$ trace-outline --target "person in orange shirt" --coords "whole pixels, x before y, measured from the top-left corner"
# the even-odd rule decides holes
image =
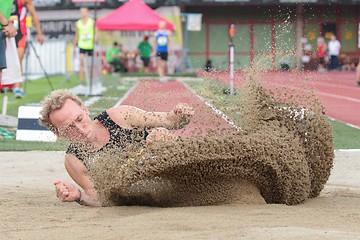
[[[321,72],[326,71],[325,64],[325,59],[327,48],[326,44],[323,37],[319,37],[317,41],[318,45],[317,48],[317,56],[319,63],[318,67],[318,71]]]

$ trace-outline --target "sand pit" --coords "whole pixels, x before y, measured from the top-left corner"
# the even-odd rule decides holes
[[[292,206],[288,206],[284,204],[242,204],[236,203],[211,206],[170,208],[127,206],[94,209],[80,206],[75,203],[60,203],[55,195],[52,183],[54,179],[68,179],[63,164],[64,152],[0,152],[0,184],[2,191],[0,198],[0,239],[335,239],[360,239],[360,231],[359,227],[360,215],[360,152],[335,152],[334,167],[328,182],[319,197],[310,199],[304,203]]]
[[[75,203],[60,203],[55,196],[52,181],[56,179],[68,179],[62,165],[63,153],[36,152],[26,153],[1,153],[1,182],[4,193],[1,197],[2,236],[6,238],[55,239],[85,239],[123,239],[237,239],[241,238],[254,239],[292,239],[354,239],[359,235],[358,224],[359,220],[360,184],[352,182],[351,186],[346,181],[339,184],[338,177],[328,182],[324,190],[333,162],[333,153],[331,132],[323,114],[316,109],[308,108],[307,113],[298,118],[296,113],[302,108],[291,108],[262,93],[262,87],[249,85],[250,92],[243,113],[250,110],[251,114],[244,115],[243,131],[211,136],[207,136],[167,143],[163,146],[148,147],[136,157],[124,155],[120,152],[111,152],[112,159],[102,156],[96,161],[98,172],[91,170],[98,191],[105,205],[141,204],[171,208],[127,206],[94,209],[82,207]],[[339,171],[345,175],[359,164],[354,162],[349,165],[339,165]],[[135,148],[125,154],[137,153]],[[358,171],[351,173],[359,175]]]

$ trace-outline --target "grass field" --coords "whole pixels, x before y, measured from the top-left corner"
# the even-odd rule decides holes
[[[17,116],[18,108],[20,106],[33,103],[39,103],[42,98],[46,95],[52,90],[48,81],[44,78],[40,79],[26,81],[23,85],[25,92],[25,97],[21,99],[17,99],[13,96],[12,92],[7,93],[8,96],[7,115]],[[50,82],[54,89],[67,88],[71,88],[77,85],[78,81],[76,77],[72,76],[66,79],[63,75],[56,76],[50,77]],[[0,105],[2,106],[3,102],[3,98],[4,94],[2,92],[0,95]]]

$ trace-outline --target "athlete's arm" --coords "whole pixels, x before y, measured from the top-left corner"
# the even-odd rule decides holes
[[[0,23],[3,25],[1,31],[2,29],[2,31],[6,37],[15,37],[15,36],[17,32],[12,22],[9,22],[8,19],[5,18],[1,12],[0,13]]]
[[[99,39],[99,32],[97,28],[95,26],[95,33],[94,40],[96,44],[98,43]]]
[[[173,51],[172,46],[172,32],[170,31],[168,31],[168,52],[169,54],[172,53],[172,49]]]
[[[70,176],[83,190],[78,189],[76,186],[71,183],[64,181],[58,180],[54,182],[57,197],[64,202],[72,202],[78,200],[84,205],[88,206],[99,207],[101,206],[100,202],[97,199],[96,193],[94,190],[93,185],[86,169],[84,165],[74,156],[70,154],[66,154],[65,159],[65,167],[67,171]]]
[[[1,12],[0,13],[0,23],[3,25],[7,25],[8,23],[8,19],[5,18]]]
[[[76,48],[78,44],[79,32],[77,24],[77,21],[75,24],[75,29],[74,44],[74,50],[75,52],[75,48]]]
[[[193,108],[185,104],[178,104],[174,109],[168,112],[148,112],[138,108],[131,106],[121,106],[107,110],[109,115],[115,122],[121,126],[129,128],[145,127],[149,128],[162,127],[169,129],[178,129],[182,128],[187,125],[190,121],[194,114]]]
[[[41,44],[43,44],[44,40],[44,37],[41,29],[41,25],[39,20],[38,17],[37,13],[34,6],[32,2],[32,0],[24,0],[24,5],[32,17],[37,33],[38,42]]]
[[[156,51],[157,47],[157,43],[156,32],[154,34],[153,46],[152,50]]]

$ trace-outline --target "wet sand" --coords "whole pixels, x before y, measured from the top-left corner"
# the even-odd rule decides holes
[[[168,208],[130,206],[124,206],[95,209],[81,206],[75,203],[60,203],[55,195],[52,181],[56,179],[68,179],[63,163],[64,152],[36,152],[0,152],[0,184],[2,191],[0,198],[0,239],[360,239],[360,207],[360,151],[355,152],[336,152],[334,164],[330,177],[319,197],[308,199],[305,203],[292,206],[281,204],[245,204],[235,203],[211,206]]]

